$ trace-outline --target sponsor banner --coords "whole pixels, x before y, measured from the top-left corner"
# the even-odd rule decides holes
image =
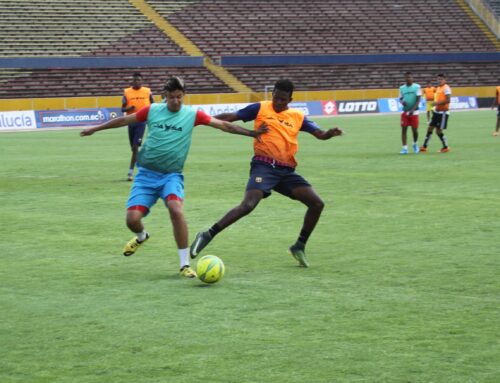
[[[91,109],[58,110],[52,110],[36,111],[36,120],[38,129],[39,128],[70,127],[89,126],[97,125],[122,115],[122,114],[119,108],[95,108]]]
[[[33,111],[10,111],[4,112],[0,111],[0,130],[4,130],[27,129],[33,129],[37,127],[36,125],[35,112]]]
[[[327,100],[329,101],[321,101],[322,109],[322,114],[325,115],[337,115],[338,113],[337,106],[336,102],[332,100]]]
[[[249,103],[233,103],[229,104],[212,104],[194,105],[190,105],[197,110],[201,110],[210,116],[214,116],[223,113],[234,113],[240,109],[241,109],[251,104]]]
[[[349,114],[370,113],[376,113],[379,111],[378,104],[377,100],[354,100],[350,101],[337,101],[337,110],[338,114]]]
[[[476,97],[469,97],[463,96],[453,97],[453,95],[450,99],[450,110],[465,109],[477,109],[478,107],[478,103]]]
[[[476,97],[471,97],[460,96],[456,97],[450,97],[450,110],[465,109],[478,109],[478,103]],[[403,108],[402,105],[397,98],[385,98],[383,99],[378,99],[379,111],[383,113],[392,112],[402,112]],[[424,99],[422,99],[419,106],[419,111],[426,111],[426,103]]]
[[[403,107],[401,103],[398,98],[385,98],[381,99],[378,99],[378,104],[380,113],[397,112],[401,112],[403,111]],[[426,111],[426,103],[425,99],[422,98],[420,102],[418,110],[421,111]]]
[[[321,102],[319,101],[315,101],[311,102],[293,102],[289,104],[289,107],[297,109],[303,112],[305,116],[319,116],[323,115],[323,107]]]
[[[207,115],[214,116],[223,113],[234,113],[239,110],[251,104],[249,103],[233,103],[231,104],[213,104],[195,105],[191,105],[194,109],[204,111]],[[297,109],[303,112],[307,116],[319,116],[323,115],[323,107],[322,102],[318,101],[311,102],[293,102],[289,104],[289,107]]]

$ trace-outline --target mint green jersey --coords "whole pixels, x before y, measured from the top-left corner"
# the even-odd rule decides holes
[[[196,117],[196,112],[193,108],[183,105],[179,111],[174,113],[168,110],[166,103],[155,103],[150,105],[147,121],[147,134],[146,139],[138,154],[137,164],[142,167],[162,173],[181,173],[191,145],[191,139]]]
[[[399,88],[399,98],[406,103],[403,107],[403,111],[408,111],[414,107],[417,101],[417,97],[422,95],[421,88],[419,84],[414,83],[409,86],[405,84]],[[418,106],[414,110],[418,110]]]

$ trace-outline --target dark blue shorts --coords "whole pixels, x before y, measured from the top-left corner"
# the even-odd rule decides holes
[[[136,145],[139,146],[141,145],[145,130],[146,126],[146,122],[139,122],[135,124],[133,124],[128,126],[129,139],[130,145],[131,147]]]
[[[292,192],[296,187],[305,186],[311,186],[304,178],[296,173],[294,168],[279,166],[273,166],[273,165],[257,161],[252,161],[251,163],[250,176],[247,184],[246,191],[254,189],[263,191],[265,198],[269,196],[272,190],[293,199]]]

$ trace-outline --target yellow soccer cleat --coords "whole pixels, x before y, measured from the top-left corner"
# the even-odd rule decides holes
[[[188,265],[186,265],[182,267],[180,271],[180,275],[187,278],[196,278],[197,276],[196,272]]]
[[[149,235],[150,234],[146,233],[146,237],[143,241],[139,241],[136,236],[128,242],[127,243],[124,248],[123,255],[126,256],[130,256],[134,254],[141,245],[149,239]]]

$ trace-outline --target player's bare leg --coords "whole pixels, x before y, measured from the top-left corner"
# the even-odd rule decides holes
[[[134,234],[135,232],[135,237],[128,241],[124,248],[123,253],[125,256],[129,256],[135,253],[138,248],[149,238],[149,234],[145,231],[144,226],[142,222],[142,218],[144,217],[144,212],[141,210],[127,210],[126,222],[127,226]]]
[[[402,126],[401,129],[401,133],[402,147],[403,145],[401,152],[400,150],[400,154],[408,154],[407,137],[407,132],[408,126]]]
[[[128,175],[127,174],[127,179],[128,181],[132,181],[133,179],[133,172],[135,167],[139,145],[133,145],[131,149],[132,151],[131,158]]]
[[[196,277],[196,273],[191,268],[189,264],[188,251],[188,229],[183,210],[183,204],[182,200],[176,199],[169,199],[166,203],[170,215],[170,219],[172,223],[174,237],[177,245],[180,261],[180,271],[182,276],[190,278]]]
[[[229,211],[215,224],[207,231],[198,233],[190,248],[190,254],[191,258],[195,258],[200,253],[203,248],[205,248],[215,235],[241,218],[249,214],[257,206],[264,196],[264,194],[261,190],[254,189],[246,191],[243,201],[240,204]]]
[[[299,263],[302,267],[308,267],[309,264],[305,256],[305,246],[309,237],[314,229],[319,219],[324,208],[324,203],[311,186],[302,186],[294,189],[292,193],[293,198],[301,202],[307,206],[307,210],[305,214],[302,228],[299,236],[295,244],[290,247],[289,251]]]

